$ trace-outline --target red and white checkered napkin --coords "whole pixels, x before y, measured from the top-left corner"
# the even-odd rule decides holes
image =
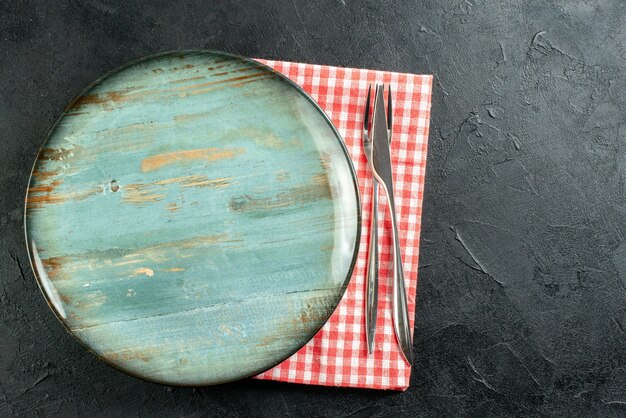
[[[287,360],[255,378],[307,384],[383,389],[405,390],[409,385],[411,369],[402,359],[393,329],[392,316],[392,250],[391,225],[383,193],[380,200],[380,216],[383,220],[379,226],[380,248],[379,301],[375,352],[368,357],[364,321],[364,304],[366,261],[370,232],[372,177],[361,145],[361,130],[368,85],[378,83],[391,84],[393,96],[393,116],[392,159],[396,202],[411,325],[413,327],[417,278],[419,241],[430,112],[432,75],[417,75],[286,62],[259,60],[290,78],[313,97],[330,118],[344,139],[357,173],[362,200],[362,221],[363,227],[358,258],[349,286],[339,305],[328,321],[309,343]]]

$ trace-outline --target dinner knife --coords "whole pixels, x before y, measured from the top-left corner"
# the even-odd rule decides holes
[[[384,89],[383,85],[378,85],[376,90],[372,130],[373,137],[372,158],[372,165],[374,176],[386,193],[391,219],[394,254],[393,261],[394,278],[393,283],[393,321],[395,333],[404,358],[410,366],[413,360],[412,340],[408,310],[408,306],[404,278],[395,206],[389,142],[389,134],[386,116],[384,98]]]

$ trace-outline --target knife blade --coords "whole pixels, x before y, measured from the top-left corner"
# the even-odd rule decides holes
[[[392,223],[392,232],[394,247],[393,268],[394,272],[393,287],[393,321],[395,334],[405,360],[411,365],[413,360],[412,341],[407,300],[397,224],[394,196],[390,149],[389,144],[389,134],[386,116],[384,98],[384,88],[381,84],[376,89],[372,130],[373,137],[372,158],[372,167],[376,178],[387,195],[387,199]]]

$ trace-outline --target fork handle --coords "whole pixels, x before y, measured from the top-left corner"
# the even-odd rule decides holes
[[[378,250],[378,194],[379,186],[377,181],[373,178],[370,235],[370,240],[368,250],[366,284],[366,307],[365,311],[366,325],[366,334],[368,349],[368,354],[372,354],[374,347],[374,340],[376,328],[378,299],[378,273],[379,269]]]
[[[400,243],[395,206],[392,192],[387,191],[390,214],[392,225],[392,233],[394,253],[393,264],[394,269],[393,292],[393,316],[394,330],[400,346],[402,354],[409,365],[412,365],[413,360],[412,343],[407,297],[405,285]]]

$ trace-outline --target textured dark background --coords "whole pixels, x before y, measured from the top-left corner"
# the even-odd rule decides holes
[[[0,5],[0,138],[0,416],[117,416],[121,415],[188,416],[329,416],[470,415],[481,416],[578,415],[626,415],[626,255],[625,228],[626,126],[626,3],[620,0],[555,1],[449,0],[391,1],[173,1],[111,2],[94,0],[67,2],[3,0]],[[164,387],[131,378],[100,362],[66,334],[41,297],[29,265],[22,230],[22,204],[32,162],[46,134],[67,103],[95,78],[129,60],[165,50],[211,47],[249,56],[433,74],[435,79],[423,225],[412,387],[402,394],[245,381],[218,387],[197,389]]]

